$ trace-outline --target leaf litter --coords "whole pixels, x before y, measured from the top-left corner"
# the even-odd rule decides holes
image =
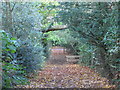
[[[50,64],[52,65],[46,65],[44,69],[41,71],[39,71],[39,73],[37,77],[37,78],[30,79],[30,85],[25,85],[21,87],[24,88],[115,88],[115,85],[111,85],[109,84],[109,80],[103,77],[102,77],[97,73],[93,70],[86,66],[81,66],[77,64],[68,64],[60,65],[56,65]]]

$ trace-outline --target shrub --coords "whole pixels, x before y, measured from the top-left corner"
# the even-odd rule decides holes
[[[17,59],[15,58],[17,47],[18,49],[19,45],[16,40],[16,38],[11,37],[9,33],[8,35],[4,30],[1,31],[2,37],[2,59],[3,67],[2,65],[3,71],[2,73],[3,77],[2,76],[3,80],[2,78],[3,85],[2,83],[3,88],[10,88],[16,85],[21,84],[27,84],[28,82],[27,78],[25,77],[26,75],[25,70],[24,72],[23,67],[17,64]]]
[[[43,67],[44,63],[44,58],[45,60],[44,53],[44,49],[41,42],[41,37],[42,37],[39,32],[31,31],[29,35],[27,36],[30,37],[23,41],[20,41],[20,48],[17,49],[17,57],[20,63],[18,64],[20,64],[24,67],[27,67],[24,69],[28,74],[29,75],[31,73],[35,73],[36,71],[41,69]]]

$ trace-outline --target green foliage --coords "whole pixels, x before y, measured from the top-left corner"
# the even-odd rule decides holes
[[[30,34],[29,39],[25,40],[21,45],[19,49],[17,50],[18,56],[18,60],[19,58],[20,64],[21,64],[25,67],[26,67],[25,69],[27,73],[33,73],[42,68],[44,64],[45,61],[43,60],[45,59],[43,51],[44,49],[41,43],[41,39],[40,41],[41,36],[39,32],[32,31]]]
[[[3,63],[2,70],[3,68],[2,76],[3,80],[2,78],[3,83],[1,84],[3,84],[3,88],[9,88],[19,84],[27,84],[28,82],[27,78],[25,77],[26,73],[21,66],[17,64],[17,60],[15,60],[14,56],[16,52],[16,50],[19,46],[18,41],[17,43],[16,38],[11,37],[10,35],[5,32],[6,31],[1,30],[1,33],[0,34],[2,34],[2,43],[3,41],[2,46],[2,65]]]
[[[75,52],[74,54],[78,54],[82,56],[80,60],[80,62],[93,67],[96,65],[100,65],[102,70],[105,70],[104,73],[107,72],[106,76],[110,74],[117,75],[115,74],[119,72],[119,62],[118,64],[120,57],[120,46],[119,48],[120,43],[118,23],[118,4],[113,2],[98,2],[94,3],[72,2],[64,2],[56,3],[58,2],[50,3],[39,3],[14,2],[10,2],[6,3],[3,3],[3,15],[2,19],[3,26],[8,33],[9,31],[8,35],[5,31],[1,31],[2,33],[3,38],[2,49],[3,55],[2,53],[3,65],[3,77],[4,87],[10,87],[13,85],[19,84],[23,84],[27,83],[27,79],[23,77],[27,74],[28,74],[36,72],[43,67],[45,60],[46,52],[48,52],[48,44],[50,40],[53,44],[53,46],[55,45],[59,45],[64,46],[71,49],[71,50]],[[57,25],[60,24],[64,24],[68,26],[68,29],[64,31],[51,32],[47,34],[44,34],[40,31],[46,30],[52,27],[52,25]],[[11,6],[14,7],[12,11],[11,9],[10,11]],[[11,37],[10,34],[12,34],[13,37]],[[7,8],[8,5],[10,8]]]
[[[18,41],[20,44],[20,48],[18,48],[16,53],[17,55],[17,59],[19,60],[19,64],[27,68],[23,69],[28,73],[26,74],[34,73],[38,70],[42,68],[43,66],[45,57],[44,56],[44,48],[42,42],[42,38],[44,37],[40,31],[41,31],[41,27],[42,27],[41,21],[43,17],[41,13],[39,13],[39,9],[37,7],[41,4],[39,3],[29,3],[31,2],[27,3],[19,2],[20,3],[16,3],[16,8],[14,8],[13,15],[14,16],[13,19],[14,35],[15,36],[17,37]]]
[[[41,23],[42,23],[42,27],[40,28],[47,30],[45,29],[51,28],[51,24],[54,23],[55,23],[54,18],[56,15],[57,9],[54,7],[58,5],[58,2],[51,2],[53,3],[49,2],[44,2],[42,3],[41,4],[37,6],[38,10],[38,11],[43,17]]]
[[[3,30],[1,31],[2,37],[2,41],[3,39],[2,43],[2,47],[3,59],[6,61],[10,62],[11,59],[13,59],[13,55],[16,51],[19,46],[19,43],[15,40],[17,39],[12,37],[4,31]],[[6,58],[6,56],[7,56],[7,57]]]
[[[69,30],[64,30],[66,31],[61,31],[51,32],[47,35],[49,35],[47,39],[48,41],[52,41],[54,45],[63,45],[67,44],[71,42],[72,37],[71,36],[69,32]],[[74,43],[75,41],[76,40],[72,40]],[[63,35],[63,33],[64,33],[64,34]],[[69,42],[69,40],[70,40],[70,41]]]
[[[11,64],[9,63],[3,62],[3,75],[2,73],[3,81],[3,88],[10,88],[16,85],[21,85],[28,84],[29,83],[27,78],[25,77],[26,75],[25,71],[23,71],[23,67],[21,67],[21,66],[16,64],[15,66],[15,64]]]
[[[119,37],[119,31],[118,26],[119,28],[118,21],[118,3],[102,2],[90,3],[72,2],[60,2],[60,4],[58,7],[60,11],[59,10],[59,15],[57,19],[58,21],[63,23],[63,24],[67,25],[69,30],[74,32],[72,32],[71,36],[73,33],[75,37],[75,34],[79,42],[85,43],[83,44],[78,44],[74,46],[78,48],[74,48],[77,49],[75,50],[80,49],[79,52],[80,52],[79,54],[83,56],[81,60],[86,64],[91,65],[90,63],[92,62],[95,66],[95,63],[100,65],[104,73],[106,73],[107,71],[106,77],[113,79],[113,78],[115,74],[115,70],[114,69],[113,70],[114,64],[117,68],[115,60],[120,58],[119,56],[120,52],[119,43],[120,38]],[[111,67],[111,63],[113,66],[113,67]],[[79,34],[76,34],[77,32]],[[74,33],[75,31],[76,33]],[[92,50],[91,48],[92,46]]]
[[[88,45],[84,44],[83,43],[80,47],[79,45],[79,51],[80,49],[79,55],[83,58],[81,58],[80,62],[83,63],[88,66],[93,65],[93,59],[92,61],[93,58],[94,48]]]
[[[9,35],[3,32],[3,47],[2,45],[3,51],[3,57],[2,57],[4,62],[3,63],[5,62],[5,64],[3,67],[5,66],[4,70],[6,71],[9,70],[11,71],[6,73],[3,75],[6,77],[5,80],[9,80],[7,82],[5,81],[4,85],[7,84],[8,86],[3,86],[6,87],[10,87],[14,84],[25,84],[26,82],[26,78],[25,80],[24,75],[28,75],[32,74],[36,72],[43,67],[45,61],[43,60],[45,59],[44,55],[44,48],[42,42],[42,38],[44,37],[40,31],[42,26],[41,21],[43,17],[41,13],[39,13],[39,11],[37,7],[41,4],[39,3],[34,3],[18,2],[14,2],[4,3],[5,2],[1,3],[6,6],[8,6],[5,4],[9,4],[10,5],[10,8],[9,8],[3,7],[3,15],[2,19],[3,23],[3,27],[9,28],[6,26],[12,26],[12,29],[10,30],[5,30],[10,33],[9,34]],[[12,16],[8,16],[4,14],[8,13],[5,11],[8,10],[12,13]],[[12,23],[9,23],[9,25],[6,25],[8,21],[6,20],[8,19],[12,19]],[[14,75],[9,77],[10,72],[12,72],[15,76]],[[12,8],[13,6],[13,10],[10,10],[11,6]],[[23,73],[22,75],[22,71],[25,71],[24,74]],[[12,37],[9,37],[12,33]],[[15,38],[12,38],[16,36],[16,40]],[[15,71],[17,71],[18,69],[19,73]],[[4,21],[6,22],[4,25]],[[6,66],[7,64],[8,66],[7,68]],[[14,66],[14,68],[11,67]],[[23,83],[24,81],[25,83]],[[7,79],[8,78],[10,79]]]
[[[40,15],[42,15],[41,26],[41,30],[39,31],[44,31],[45,29],[45,31],[51,28],[52,28],[53,24],[54,26],[56,22],[55,23],[54,17],[56,16],[57,8],[54,7],[58,5],[58,2],[55,1],[55,2],[50,3],[52,2],[43,2],[36,6]],[[50,52],[48,51],[51,49],[49,49],[51,46],[51,44],[49,40],[48,39],[48,34],[46,33],[44,33],[42,37],[42,44],[44,48],[44,56],[46,57],[46,61],[49,56]]]

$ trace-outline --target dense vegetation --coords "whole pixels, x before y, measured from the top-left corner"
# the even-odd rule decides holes
[[[52,3],[36,3],[30,2],[32,3],[16,2],[3,2],[2,5],[2,28],[0,32],[2,36],[2,46],[3,80],[3,88],[9,88],[21,84],[29,84],[29,77],[37,73],[37,71],[44,67],[45,62],[49,54],[49,47],[58,45],[69,48],[73,51],[73,54],[82,56],[78,64],[83,64],[96,69],[102,75],[110,80],[114,84],[118,85],[120,80],[119,77],[119,72],[120,68],[119,64],[120,58],[120,34],[118,22],[119,22],[119,6],[118,8],[119,3],[101,2],[92,3],[70,2],[64,2],[60,3],[56,2]],[[63,25],[68,27],[65,30],[64,27],[59,27],[57,25]],[[58,27],[52,27],[56,26]]]
[[[59,15],[59,20],[57,17],[57,21],[61,21],[64,25],[67,25],[69,30],[56,32],[54,33],[53,31],[50,35],[51,40],[53,40],[53,42],[56,42],[56,45],[62,45],[73,49],[76,54],[78,54],[82,56],[82,58],[80,61],[80,62],[85,64],[94,68],[96,67],[101,74],[102,75],[113,81],[117,81],[117,83],[120,81],[115,79],[118,79],[119,70],[120,52],[120,42],[119,44],[120,37],[118,21],[119,20],[118,17],[118,3],[111,3],[103,2],[105,3],[100,2],[96,3],[79,3],[71,2],[73,3],[66,2],[64,3],[60,3],[60,6],[56,7],[61,9],[60,10],[58,13]]]
[[[42,42],[43,34],[37,30],[41,28],[37,28],[40,27],[41,27],[41,21],[42,17],[38,10],[36,6],[38,4],[30,3],[17,3],[7,2],[2,4],[3,6],[3,12],[2,23],[4,32],[3,33],[3,45],[2,47],[6,49],[3,49],[2,54],[4,56],[2,61],[5,62],[5,66],[4,64],[3,66],[7,72],[3,78],[4,84],[3,82],[3,87],[10,87],[17,84],[19,82],[23,84],[25,83],[23,79],[19,77],[16,77],[17,74],[21,76],[24,75],[21,73],[24,73],[25,74],[24,78],[27,79],[26,76],[27,75],[29,76],[32,74],[37,72],[37,70],[41,69],[43,66],[45,58],[44,54],[44,50],[41,40]],[[9,6],[11,8],[6,8]],[[8,35],[12,37],[10,37],[6,36]],[[14,68],[12,67],[13,65],[14,67]],[[13,73],[10,72],[12,71]],[[25,73],[23,72],[26,72],[26,74]],[[15,43],[16,41],[16,45]],[[10,73],[10,77],[9,75]],[[8,33],[10,34],[7,34]],[[3,70],[4,72],[4,69]],[[9,77],[6,77],[7,76]],[[4,80],[5,79],[7,80]]]

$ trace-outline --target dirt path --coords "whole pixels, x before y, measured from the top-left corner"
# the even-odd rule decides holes
[[[51,53],[51,55],[43,70],[38,72],[40,73],[37,75],[39,76],[35,76],[38,78],[32,79],[30,81],[30,85],[26,85],[21,87],[30,88],[111,88],[115,87],[113,85],[109,85],[108,81],[107,79],[102,77],[89,68],[85,66],[81,66],[77,64],[66,64],[66,60],[65,55],[67,54],[63,53],[59,53],[61,52],[57,50],[58,51],[54,51],[54,53]]]
[[[80,66],[75,64],[65,64],[63,65],[48,65],[42,70],[44,71],[40,71],[38,77],[36,79],[32,79],[30,80],[31,84],[24,87],[29,88],[110,88],[114,87],[113,85],[109,85],[107,79],[102,77],[89,68],[84,66]]]

